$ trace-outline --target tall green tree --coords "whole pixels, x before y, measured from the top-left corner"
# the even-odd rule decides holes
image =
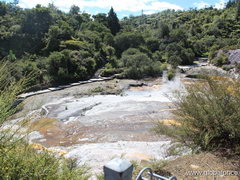
[[[120,57],[123,51],[124,51],[130,48],[137,48],[141,45],[144,44],[144,39],[141,33],[137,32],[126,32],[124,33],[119,33],[115,38],[115,48],[117,52],[116,53],[118,57]]]
[[[114,8],[113,10],[112,6],[108,14],[108,25],[113,35],[117,35],[115,34],[118,33],[120,31],[120,27],[119,20],[115,12],[114,13]]]
[[[234,1],[236,0],[229,0],[226,4],[226,8],[230,8],[234,6],[236,2]]]
[[[237,7],[236,16],[236,20],[239,21],[240,19],[240,0],[237,0],[237,4],[236,2]]]
[[[5,2],[0,2],[0,16],[4,16],[7,12],[7,6]]]
[[[80,8],[78,6],[74,5],[72,5],[70,9],[69,14],[74,15],[75,15],[79,14],[80,10]]]
[[[108,20],[107,15],[103,13],[100,13],[96,15],[93,15],[94,21],[99,22],[97,23],[102,23],[103,25],[108,26]]]
[[[13,4],[11,5],[16,6],[19,4],[19,0],[13,0],[13,2],[9,4]]]
[[[47,31],[48,33],[48,30],[50,26],[53,22],[53,18],[51,14],[51,12],[49,8],[43,7],[41,5],[37,5],[36,8],[29,10],[26,11],[26,14],[23,20],[22,27],[22,29],[24,33],[36,35],[38,37],[42,38]]]
[[[168,25],[164,23],[162,23],[160,24],[159,33],[159,38],[168,38],[169,36],[170,31]]]

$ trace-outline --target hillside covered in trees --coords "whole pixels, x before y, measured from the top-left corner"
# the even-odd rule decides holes
[[[173,66],[192,64],[196,57],[203,56],[207,56],[213,52],[224,47],[233,46],[238,47],[240,44],[240,0],[232,0],[227,3],[226,8],[220,10],[210,7],[203,9],[191,9],[187,11],[180,11],[168,10],[156,14],[125,18],[119,20],[112,7],[108,14],[101,13],[93,16],[81,11],[78,6],[73,5],[68,13],[62,12],[51,3],[47,8],[39,5],[32,9],[22,9],[15,4],[9,4],[4,2],[0,2],[0,57],[3,61],[9,61],[14,63],[14,71],[10,72],[8,77],[18,80],[30,72],[35,72],[35,78],[31,84],[37,87],[42,87],[57,84],[61,84],[89,79],[99,68],[104,68],[102,75],[109,76],[113,74],[119,74],[123,78],[132,78],[137,79],[149,76],[160,76],[167,63]]]

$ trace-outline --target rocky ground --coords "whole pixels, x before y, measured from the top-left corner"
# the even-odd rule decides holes
[[[171,139],[155,134],[152,129],[159,120],[168,122],[174,118],[171,113],[175,110],[172,106],[172,95],[173,91],[180,88],[183,83],[189,83],[179,76],[173,81],[167,81],[161,78],[155,79],[148,79],[140,81],[128,80],[112,80],[100,82],[95,82],[48,93],[37,95],[27,98],[24,102],[23,110],[16,115],[16,117],[25,117],[31,111],[29,130],[28,138],[35,148],[41,149],[46,148],[51,152],[56,152],[71,158],[76,158],[79,164],[87,164],[92,168],[92,172],[101,172],[103,165],[114,157],[123,157],[129,161],[148,162],[154,159],[167,159],[172,158],[166,151],[171,145]]]
[[[200,153],[198,154],[186,155],[171,161],[169,161],[165,164],[163,168],[159,169],[159,174],[162,174],[168,176],[175,176],[180,180],[235,180],[239,180],[240,178],[239,157],[224,157],[215,153]]]

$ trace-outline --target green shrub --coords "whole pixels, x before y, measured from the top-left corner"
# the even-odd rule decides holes
[[[147,54],[140,52],[138,49],[130,48],[129,49],[123,52],[122,57],[120,61],[121,61],[123,65],[125,70],[124,73],[127,78],[138,79],[149,76],[153,77],[160,76],[162,73],[162,66],[161,62],[157,61],[153,61],[152,59],[147,56]]]
[[[89,78],[94,74],[96,66],[96,62],[95,61],[87,51],[73,51],[65,49],[66,50],[64,50],[60,52],[55,52],[51,53],[47,60],[49,62],[48,67],[48,74],[50,78],[52,83],[62,84],[68,82],[72,82],[81,80],[85,80]]]
[[[174,78],[175,74],[175,70],[171,68],[171,69],[168,70],[167,74],[168,80],[172,80]]]
[[[88,50],[92,48],[90,44],[86,42],[80,41],[70,40],[66,40],[68,41],[63,41],[61,42],[61,46],[67,48],[67,49],[76,50]]]
[[[240,137],[240,82],[239,80],[230,80],[226,78],[221,78],[218,77],[214,78],[205,78],[204,82],[199,82],[186,86],[187,93],[176,93],[177,100],[175,104],[178,110],[173,112],[181,125],[166,126],[160,122],[156,128],[156,131],[173,137],[184,143],[194,149],[209,150],[229,149],[233,152],[240,153],[237,149],[239,149]]]
[[[223,50],[226,51],[233,50],[240,49],[240,45],[239,44],[237,45],[229,45],[224,47]]]
[[[154,52],[152,56],[153,60],[163,62],[161,63],[165,63],[165,59],[163,59],[163,53],[159,51],[155,51],[157,52]]]
[[[104,88],[100,87],[97,87],[93,89],[90,91],[93,93],[100,93],[104,91]]]
[[[226,64],[228,64],[228,57],[224,55],[219,55],[221,56],[218,56],[212,59],[211,62],[212,63],[215,65],[220,67]]]
[[[172,65],[170,66],[176,67],[182,63],[182,60],[179,56],[173,55],[174,56],[170,56],[167,62],[170,64]]]
[[[167,70],[168,65],[166,64],[168,63],[165,63],[161,64],[161,69],[163,70]]]
[[[140,46],[140,45],[144,43],[144,40],[141,33],[135,32],[123,32],[125,33],[120,33],[115,36],[115,48],[117,52],[116,53],[118,57],[120,57],[122,52],[130,48],[136,48]]]
[[[87,174],[87,168],[83,167],[77,167],[72,165],[71,161],[63,158],[57,158],[50,154],[46,152],[38,152],[32,148],[28,145],[21,141],[12,144],[8,146],[12,148],[8,148],[1,149],[0,162],[1,166],[0,167],[0,179],[58,179],[62,180],[69,179],[83,180],[87,180],[89,176]]]
[[[236,67],[236,72],[238,72],[239,74],[240,70],[240,64],[237,64]]]
[[[210,52],[208,56],[209,61],[212,61],[212,58],[213,60],[216,55],[216,52],[214,51],[210,51]]]
[[[116,68],[106,68],[102,71],[101,76],[105,77],[109,77],[113,75],[122,73],[123,71],[123,69],[119,68],[120,69]]]
[[[223,70],[228,71],[229,71],[235,67],[234,65],[223,65],[222,68]]]

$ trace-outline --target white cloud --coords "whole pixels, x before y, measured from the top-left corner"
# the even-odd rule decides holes
[[[228,0],[218,0],[220,1],[216,3],[212,6],[215,8],[219,9],[223,9],[224,8],[227,1]],[[209,4],[208,3],[204,1],[199,1],[201,2],[195,3],[193,4],[198,8],[196,9],[201,9],[207,7],[209,7],[211,5]]]
[[[200,2],[196,3],[193,4],[198,8],[196,9],[202,9],[209,6],[209,4],[203,1]]]
[[[144,11],[144,14],[147,15],[153,14],[157,12],[155,11]]]
[[[173,4],[166,2],[154,1],[152,2],[148,5],[147,5],[145,9],[148,10],[152,10],[157,11],[161,10],[160,11],[168,9],[182,10],[184,9],[179,6],[175,4]]]
[[[223,9],[224,8],[227,1],[225,0],[221,0],[213,6],[218,9]]]
[[[55,6],[64,11],[68,11],[72,4],[79,6],[83,11],[86,8],[108,8],[108,10],[111,6],[117,11],[121,11],[140,12],[141,10],[148,11],[159,11],[169,9],[182,10],[183,8],[175,4],[170,3],[157,0],[51,0],[30,0],[32,1],[26,0],[20,0],[20,1],[19,5],[24,8],[31,8],[36,6],[36,4],[40,4],[46,6],[50,3],[52,3],[53,2]]]

